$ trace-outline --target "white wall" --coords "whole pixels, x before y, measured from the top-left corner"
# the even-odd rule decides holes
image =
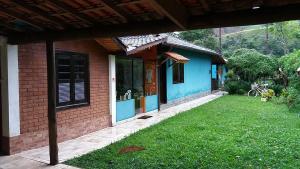
[[[1,76],[2,104],[3,136],[12,137],[20,135],[20,119],[19,98],[19,79],[18,56],[18,45],[6,45],[6,41],[4,38],[0,38],[1,56]]]
[[[109,55],[109,95],[110,109],[110,113],[112,117],[112,124],[113,126],[116,125],[116,92],[116,70],[115,66],[116,66],[115,60],[115,56],[113,55]]]

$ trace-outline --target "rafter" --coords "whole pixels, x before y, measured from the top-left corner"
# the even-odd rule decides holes
[[[0,20],[0,25],[1,27],[5,27],[5,28],[10,30],[11,31],[22,32],[22,30],[14,26],[13,24],[1,21]]]
[[[1,6],[0,7],[0,11],[5,13],[5,14],[15,18],[24,22],[35,28],[39,30],[43,30],[43,29],[40,25],[40,24],[35,22],[28,18],[23,15],[17,13],[12,10],[8,9],[9,8],[5,8]]]
[[[60,41],[65,40],[92,39],[104,37],[110,37],[123,36],[136,35],[165,32],[176,31],[178,30],[178,26],[174,25],[174,23],[169,20],[163,19],[165,20],[151,21],[139,23],[128,23],[113,25],[102,26],[98,26],[90,28],[78,29],[68,29],[60,31],[53,31],[30,33],[20,33],[8,34],[8,41],[11,43],[16,44],[34,42],[40,42],[46,40],[51,40]],[[214,13],[201,16],[194,16],[189,18],[188,25],[187,29],[198,29],[222,27],[237,26],[256,24],[261,24],[296,19],[300,19],[300,14],[299,12],[300,4],[289,5],[276,7],[266,7],[255,10],[251,9],[247,10],[219,13]]]
[[[50,0],[47,2],[49,2],[59,7],[65,11],[70,13],[78,18],[83,21],[87,23],[91,24],[95,22],[95,20],[86,15],[82,13],[80,13],[75,9],[64,2],[60,0]]]
[[[178,2],[179,1],[169,0],[147,0],[156,11],[165,15],[166,16],[172,21],[180,28],[184,30],[186,29],[187,18],[188,16],[187,12],[183,5]]]
[[[114,13],[121,18],[123,22],[129,22],[127,21],[133,19],[123,11],[123,9],[119,7],[114,4],[113,4],[111,0],[102,0],[103,5],[108,8]]]
[[[35,6],[27,4],[27,3],[22,0],[13,0],[13,2],[21,7],[26,9],[36,14],[41,16],[50,21],[59,25],[63,27],[68,27],[67,23],[66,23],[62,20],[58,18],[52,16],[47,12],[46,12]]]
[[[209,11],[210,9],[210,8],[206,0],[200,0],[200,2],[202,6],[205,11]]]

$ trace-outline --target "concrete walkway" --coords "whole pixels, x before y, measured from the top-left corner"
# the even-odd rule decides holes
[[[87,153],[104,147],[108,145],[124,138],[142,129],[146,128],[150,126],[158,123],[177,114],[204,104],[217,98],[218,98],[225,94],[223,92],[219,92],[203,97],[184,103],[174,106],[156,113],[147,113],[153,117],[146,119],[134,119],[130,121],[117,125],[113,127],[106,128],[75,139],[59,143],[59,161],[62,162],[67,160]],[[65,169],[69,169],[74,168],[61,164],[57,165],[53,167],[52,166],[48,166],[49,162],[49,150],[48,146],[23,152],[12,156],[0,156],[0,169],[25,168],[42,168]]]

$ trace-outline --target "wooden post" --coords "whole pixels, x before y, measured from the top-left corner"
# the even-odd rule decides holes
[[[50,165],[54,165],[58,164],[58,153],[57,136],[57,132],[56,111],[56,82],[55,61],[55,56],[54,45],[53,41],[46,41],[46,47],[47,63],[47,67],[48,87],[48,122],[49,142],[49,143]]]

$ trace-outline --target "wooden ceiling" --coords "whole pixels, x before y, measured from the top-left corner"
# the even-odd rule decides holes
[[[202,28],[222,27],[255,24],[296,19],[300,19],[300,0],[0,0],[0,34],[7,37],[10,43],[19,43],[38,42],[48,40],[63,40],[88,39],[102,37],[109,37],[156,33]]]

